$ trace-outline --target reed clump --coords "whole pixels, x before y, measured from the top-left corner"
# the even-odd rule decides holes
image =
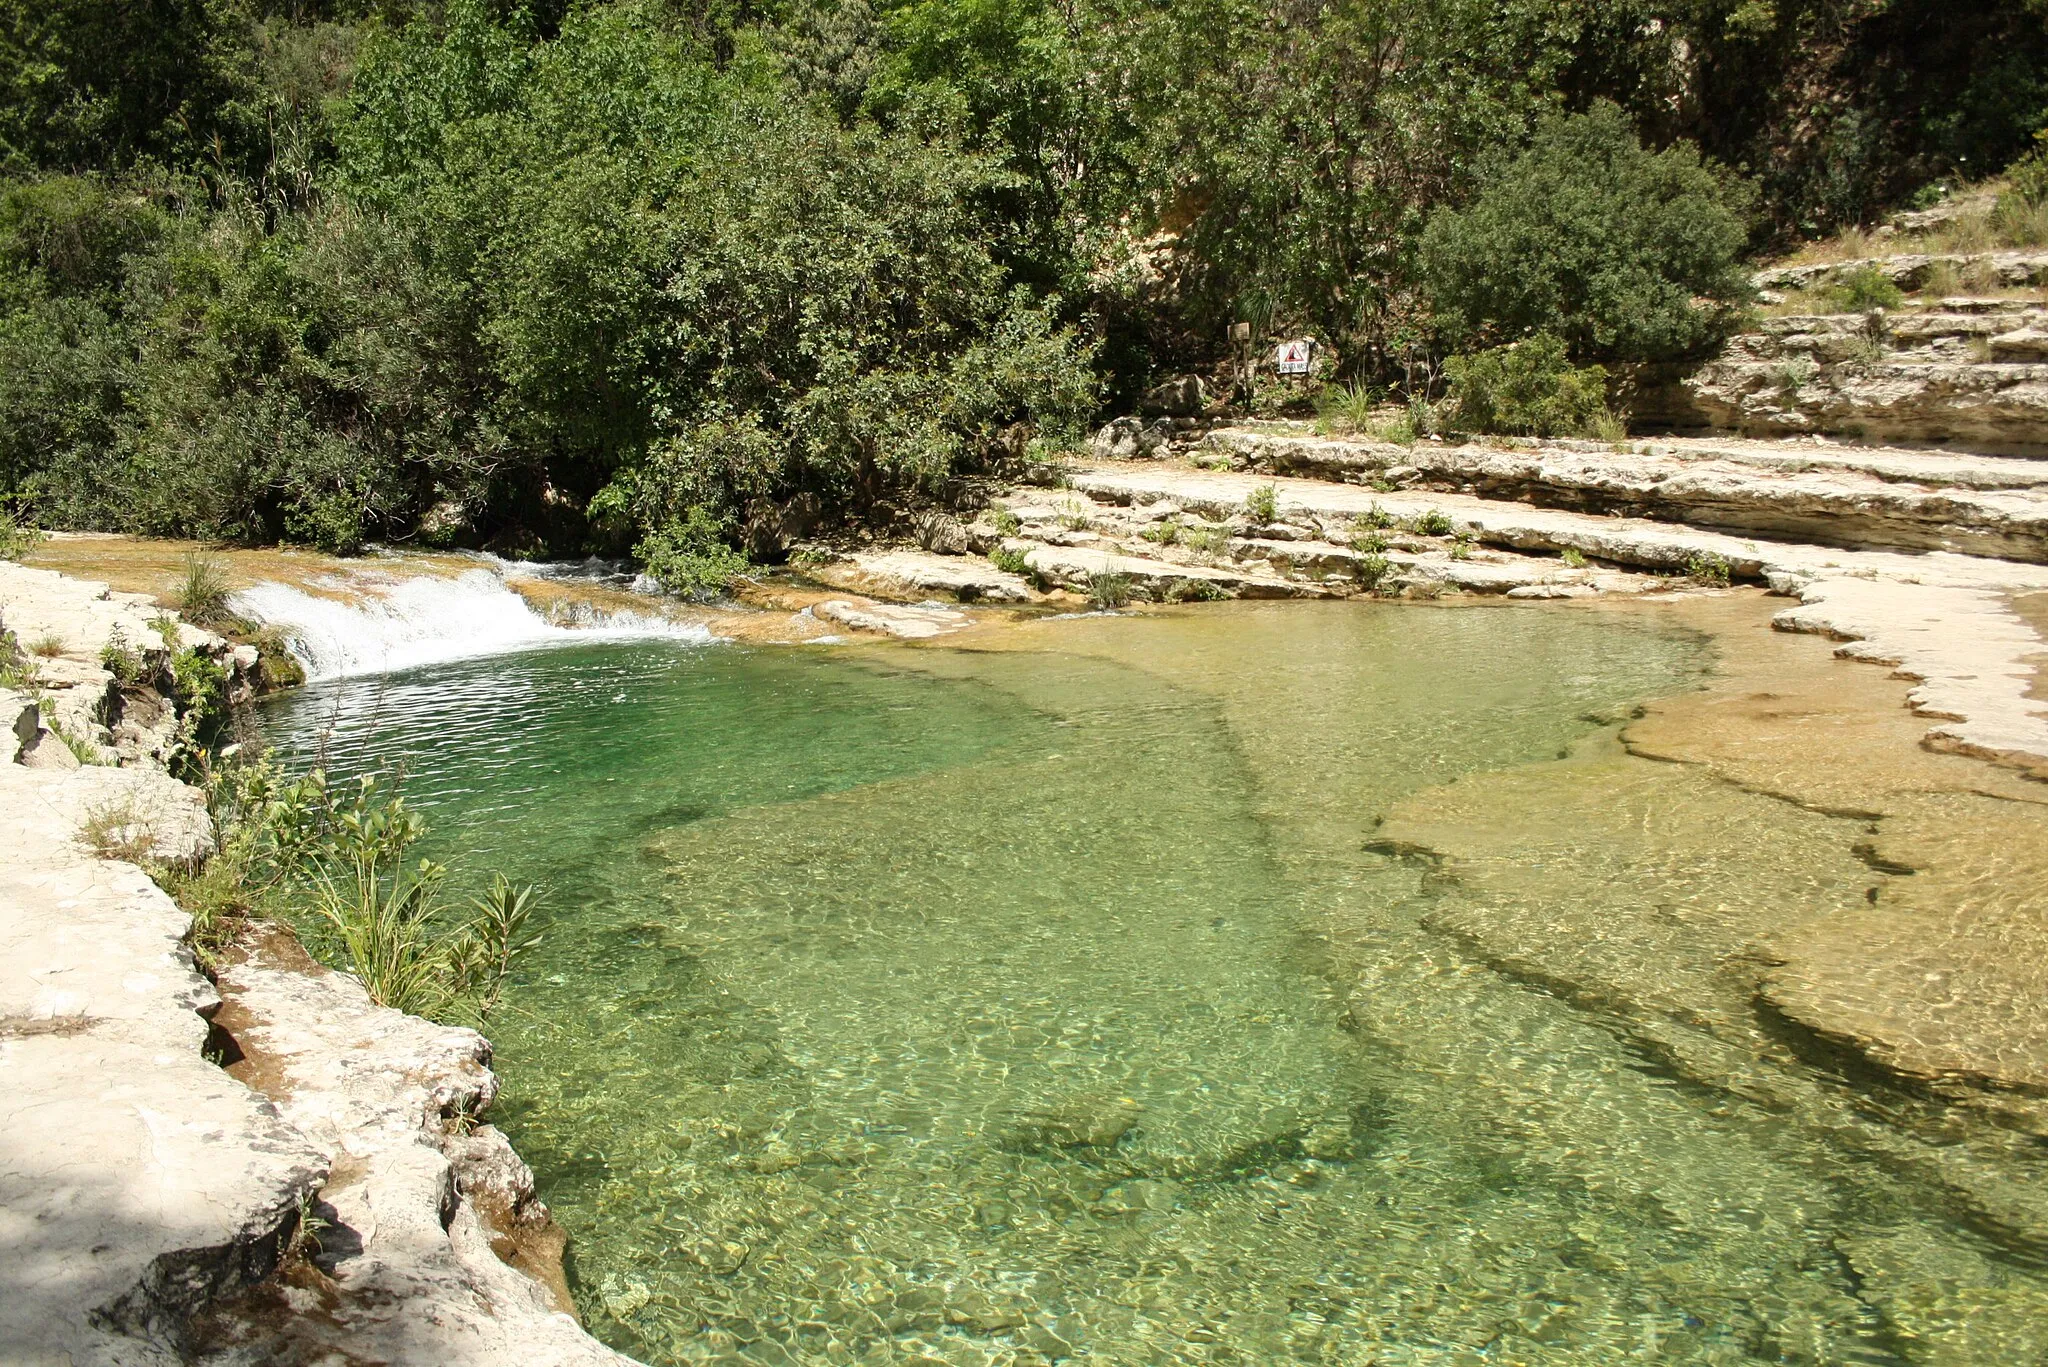
[[[451,867],[415,855],[429,828],[401,793],[402,776],[365,775],[350,785],[332,785],[321,768],[288,777],[271,757],[230,746],[203,777],[208,803],[221,836],[219,852],[197,871],[163,867],[151,871],[194,917],[193,946],[203,961],[216,956],[250,922],[269,918],[293,925],[316,956],[356,978],[377,1004],[442,1021],[480,1027],[498,1006],[517,963],[541,942],[534,920],[540,893],[494,872],[481,893],[465,901],[450,894]]]

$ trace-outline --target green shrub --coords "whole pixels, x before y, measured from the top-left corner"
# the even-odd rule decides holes
[[[1330,433],[1349,434],[1368,432],[1374,428],[1373,414],[1377,401],[1372,391],[1365,386],[1354,384],[1342,384],[1325,387],[1316,396],[1319,430]]]
[[[2004,173],[2009,186],[2002,198],[2009,196],[2025,207],[2039,207],[2048,204],[2048,129],[2035,134],[2035,148],[2012,163]]]
[[[1586,556],[1575,547],[1566,547],[1561,553],[1561,560],[1567,567],[1577,569],[1585,567],[1587,563]]]
[[[1104,572],[1091,575],[1088,586],[1089,598],[1092,606],[1098,610],[1115,610],[1128,604],[1132,599],[1134,591],[1133,582],[1128,574],[1117,572]]]
[[[1607,372],[1600,366],[1574,367],[1567,358],[1565,343],[1554,335],[1542,333],[1515,344],[1473,354],[1451,356],[1445,364],[1457,425],[1476,432],[1546,437],[1589,432],[1608,411],[1606,401]]]
[[[1369,590],[1376,590],[1393,569],[1393,563],[1383,554],[1373,553],[1365,556],[1357,563],[1355,572],[1361,584]]]
[[[1000,535],[1007,537],[1016,536],[1021,531],[1021,521],[1015,512],[1006,508],[999,508],[992,514],[992,523]]]
[[[117,625],[111,632],[100,653],[99,662],[121,686],[133,685],[140,680],[146,666],[142,654],[128,643],[122,631]]]
[[[7,508],[0,506],[0,560],[18,561],[35,550],[43,540],[43,533],[19,523]]]
[[[669,592],[698,598],[722,592],[750,569],[745,556],[724,542],[719,526],[702,507],[691,507],[685,519],[667,524],[644,539],[635,550],[649,574]]]
[[[1449,516],[1440,510],[1433,509],[1416,516],[1410,525],[1417,534],[1432,537],[1441,537],[1453,535],[1455,525]]]
[[[1753,191],[1745,181],[1705,163],[1690,142],[1652,153],[1642,147],[1626,114],[1602,101],[1585,114],[1548,118],[1520,153],[1493,153],[1479,165],[1479,192],[1467,206],[1440,209],[1428,223],[1420,245],[1421,272],[1441,330],[1459,348],[1543,332],[1559,336],[1574,357],[1646,361],[1698,353],[1729,333],[1753,293],[1743,260]]]
[[[1724,558],[1709,552],[1695,552],[1688,556],[1682,567],[1682,575],[1687,579],[1704,584],[1725,585],[1730,582],[1732,569],[1730,562]]]
[[[1029,576],[1033,573],[1026,550],[1001,546],[997,546],[989,551],[988,558],[991,564],[997,569],[1007,573]]]
[[[1898,308],[1904,302],[1904,291],[1876,266],[1864,265],[1837,276],[1825,290],[1826,297],[1841,311],[1864,313]]]
[[[1185,578],[1173,580],[1166,588],[1163,595],[1164,601],[1172,603],[1219,601],[1229,597],[1228,592],[1212,581],[1200,579]]]
[[[198,648],[176,651],[171,658],[174,703],[181,718],[199,738],[206,739],[227,716],[229,675],[225,667]]]
[[[1255,524],[1261,526],[1269,525],[1277,519],[1277,488],[1270,483],[1257,488],[1247,497],[1244,507],[1246,516]]]

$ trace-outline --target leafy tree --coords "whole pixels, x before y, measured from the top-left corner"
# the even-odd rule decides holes
[[[220,32],[206,0],[0,0],[0,172],[17,175],[36,169],[84,170],[126,166],[145,156],[163,158],[200,153],[212,116],[232,90],[213,53]]]
[[[1586,114],[1547,119],[1520,153],[1492,156],[1482,166],[1479,191],[1468,206],[1438,210],[1420,241],[1421,262],[1439,325],[1455,343],[1513,339],[1541,331],[1558,334],[1576,357],[1632,361],[1694,353],[1724,335],[1750,292],[1742,256],[1750,194],[1743,182],[1706,164],[1688,143],[1654,153],[1641,147],[1626,114],[1605,102]]]
[[[554,42],[534,46],[476,10],[456,6],[442,34],[412,30],[373,57],[357,83],[358,115],[345,136],[357,193],[411,226],[439,268],[462,280],[504,428],[547,463],[554,482],[601,516],[652,531],[688,524],[693,509],[772,554],[776,504],[801,494],[849,510],[996,455],[1001,433],[1019,421],[1070,434],[1093,406],[1085,352],[1045,308],[1011,292],[979,205],[1000,172],[940,129],[881,129],[797,99],[768,53],[742,45],[723,72],[661,22],[657,7],[623,4],[573,15]]]

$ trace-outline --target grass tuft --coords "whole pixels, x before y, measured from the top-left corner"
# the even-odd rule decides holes
[[[1105,572],[1091,576],[1088,587],[1091,606],[1097,610],[1115,610],[1123,607],[1131,601],[1134,593],[1133,585],[1130,575],[1119,572]]]
[[[232,616],[228,606],[230,590],[225,570],[218,558],[192,551],[185,558],[181,580],[175,592],[178,608],[187,621],[204,627],[231,624]]]

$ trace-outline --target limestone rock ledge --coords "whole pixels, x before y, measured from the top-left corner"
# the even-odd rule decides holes
[[[210,1303],[253,1286],[274,1269],[295,1230],[301,1205],[328,1174],[328,1156],[282,1119],[272,1105],[223,1073],[203,1053],[217,996],[182,943],[190,920],[137,866],[97,859],[72,842],[76,823],[58,789],[68,776],[6,763],[0,769],[0,1018],[0,1359],[19,1364],[167,1364],[187,1360],[190,1320]]]
[[[227,1070],[273,1101],[285,1120],[333,1155],[334,1171],[319,1195],[310,1265],[290,1285],[272,1285],[215,1315],[207,1326],[207,1363],[310,1364],[337,1360],[604,1367],[630,1362],[582,1332],[559,1276],[560,1237],[534,1193],[532,1174],[497,1130],[477,1122],[497,1093],[487,1040],[475,1031],[439,1025],[375,1005],[355,979],[314,964],[288,935],[272,931],[219,971],[223,1023],[241,1052]]]
[[[17,1367],[156,1367],[179,1363],[627,1364],[579,1329],[560,1283],[560,1239],[532,1192],[532,1176],[498,1132],[476,1122],[496,1092],[485,1039],[375,1007],[352,979],[316,969],[281,931],[224,979],[234,999],[226,1006],[185,945],[191,919],[136,865],[104,852],[190,863],[211,854],[214,836],[202,798],[159,767],[176,728],[165,667],[173,649],[212,653],[241,683],[254,657],[107,587],[0,561],[0,622],[34,653],[27,687],[0,691],[0,1362]],[[142,676],[123,685],[99,661],[114,637],[142,658]]]

